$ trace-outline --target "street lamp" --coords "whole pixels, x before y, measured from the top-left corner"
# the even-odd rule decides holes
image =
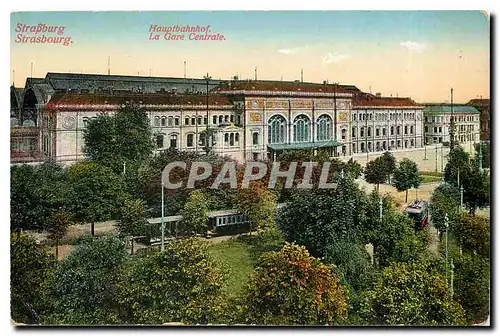
[[[164,251],[165,233],[165,225],[164,206],[164,187],[163,178],[162,176],[161,189],[161,251]]]
[[[483,168],[482,165],[482,158],[483,160],[482,152],[482,141],[480,138],[479,143],[479,168],[482,173]]]
[[[448,215],[449,214],[445,213],[445,217],[444,221],[445,227],[445,267],[446,279],[448,279],[448,252],[449,254],[448,247],[448,236],[449,220]]]
[[[379,200],[379,219],[382,220],[383,214],[383,209],[382,207],[383,203],[381,197]]]
[[[451,275],[450,286],[450,296],[453,300],[454,291],[453,288],[454,272],[454,268],[453,259],[451,259],[450,262]]]
[[[435,170],[437,173],[438,169],[438,155],[437,151],[438,151],[436,144],[435,146]]]
[[[426,137],[424,137],[424,160],[425,160],[429,159],[427,157],[426,142],[427,143]]]
[[[463,209],[463,194],[464,190],[463,185],[461,185],[460,190],[460,210],[462,213]]]

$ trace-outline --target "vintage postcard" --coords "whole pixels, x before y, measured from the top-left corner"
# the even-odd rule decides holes
[[[320,326],[324,327],[409,326],[490,326],[491,273],[490,254],[491,151],[490,146],[490,16],[483,11],[141,11],[65,12],[12,12],[10,26],[11,68],[10,105],[10,206],[11,320],[14,325],[85,326]]]

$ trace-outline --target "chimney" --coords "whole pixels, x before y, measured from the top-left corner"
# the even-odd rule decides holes
[[[377,92],[376,95],[377,98],[381,98],[381,93],[379,92]]]

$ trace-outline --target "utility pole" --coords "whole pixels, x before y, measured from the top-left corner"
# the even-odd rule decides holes
[[[110,56],[108,56],[108,75],[110,75]]]
[[[257,80],[257,67],[255,67],[254,72],[254,76],[256,82]]]
[[[451,107],[450,125],[450,150],[451,152],[454,148],[454,128],[453,103],[453,88],[451,88],[451,104],[450,109]]]
[[[185,80],[187,76],[186,73],[186,61],[184,61],[184,78]]]
[[[301,83],[303,83],[303,69],[301,69]]]

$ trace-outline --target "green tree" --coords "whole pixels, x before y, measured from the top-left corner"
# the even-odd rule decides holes
[[[48,231],[49,233],[48,238],[54,241],[56,249],[55,254],[57,260],[59,257],[59,240],[63,238],[72,222],[70,215],[66,212],[61,209],[59,211],[55,212],[50,220]]]
[[[262,256],[255,270],[245,297],[246,307],[245,314],[247,323],[254,323],[264,325],[322,325],[327,324],[332,325],[339,324],[345,321],[347,316],[347,297],[346,290],[339,284],[339,280],[333,268],[325,265],[318,259],[311,257],[304,247],[287,243],[281,251],[267,253]]]
[[[365,180],[369,183],[376,184],[377,192],[379,189],[379,184],[386,182],[388,177],[387,172],[387,164],[386,160],[382,157],[378,157],[371,161],[367,162],[366,166],[364,170]]]
[[[184,230],[189,233],[207,234],[207,214],[209,210],[209,200],[204,193],[200,190],[193,190],[189,195],[188,199],[184,206],[183,210],[181,212],[182,217],[183,215],[182,223]]]
[[[467,252],[460,255],[456,254],[453,259],[455,267],[454,270],[454,299],[461,304],[465,311],[467,319],[469,323],[479,323],[485,321],[490,312],[490,283],[491,279],[490,274],[490,262],[488,258],[484,258]]]
[[[60,165],[52,163],[45,163],[37,166],[23,165],[11,167],[11,201],[10,205],[11,219],[11,231],[16,231],[32,229],[35,230],[47,230],[50,226],[50,220],[57,211],[66,204],[66,170]]]
[[[338,186],[334,189],[312,190],[301,190],[294,193],[291,199],[278,213],[277,224],[287,240],[305,246],[314,257],[324,257],[328,247],[336,241],[345,240],[351,242],[358,242],[364,234],[360,223],[364,221],[364,209],[366,202],[366,195],[352,179],[348,176],[337,180]]]
[[[392,175],[396,170],[396,159],[393,154],[388,151],[386,151],[381,157],[381,159],[384,164],[386,181],[392,182],[390,180]]]
[[[491,156],[491,147],[489,143],[484,143],[484,141],[481,145],[482,164],[482,168],[490,168]],[[477,166],[479,162],[480,144],[478,143],[474,145],[475,151],[475,159]]]
[[[347,171],[353,179],[356,179],[360,177],[362,173],[362,168],[360,164],[356,161],[353,160],[353,158],[350,158],[348,162],[346,164],[346,169]]]
[[[34,238],[20,234],[11,234],[10,239],[10,263],[11,267],[10,278],[11,302],[11,317],[15,322],[29,324],[36,324],[40,323],[40,318],[46,309],[48,292],[44,285],[47,278],[51,276],[55,262],[53,256],[49,253],[47,249],[37,245]]]
[[[474,216],[466,214],[463,214],[457,226],[454,226],[453,234],[459,244],[462,248],[479,255],[483,257],[489,258],[490,254],[490,222],[489,218],[478,216]]]
[[[214,323],[221,312],[222,299],[221,295],[225,277],[224,273],[218,266],[209,251],[207,245],[194,238],[177,240],[165,246],[165,251],[149,250],[143,253],[138,252],[128,264],[126,268],[120,285],[119,300],[121,309],[120,318],[123,323],[158,324],[170,322],[179,322],[191,324],[201,323],[199,324]]]
[[[408,202],[408,190],[413,187],[413,188],[418,189],[421,181],[419,174],[418,167],[416,163],[408,158],[404,158],[399,164],[398,168],[394,172],[393,180],[393,184],[399,192],[404,191],[406,192],[405,198],[405,202]]]
[[[459,222],[460,216],[459,206],[460,198],[460,194],[458,189],[455,184],[447,183],[442,183],[433,192],[430,199],[429,210],[431,220],[433,225],[441,232],[445,231],[445,215],[448,214],[449,224],[451,226]]]
[[[440,273],[424,262],[411,263],[393,263],[382,270],[381,275],[375,287],[367,292],[366,299],[362,308],[362,315],[370,322],[377,325],[409,325],[413,326],[426,325],[464,325],[464,312],[461,306],[450,298],[446,281]]]
[[[187,200],[191,190],[186,189],[186,185],[190,169],[192,162],[208,162],[213,168],[212,175],[208,178],[195,185],[196,189],[203,189],[204,193],[210,197],[211,205],[218,206],[227,209],[227,205],[232,204],[232,190],[221,188],[215,190],[209,188],[215,179],[223,164],[230,159],[218,156],[212,153],[205,155],[201,155],[193,152],[179,151],[175,149],[170,149],[160,153],[150,160],[139,171],[138,185],[139,189],[136,197],[144,200],[147,208],[147,215],[150,217],[157,217],[161,216],[161,187],[162,173],[167,164],[178,161],[186,163],[186,169],[174,168],[170,174],[170,179],[173,183],[178,182],[182,182],[182,187],[177,189],[171,190],[165,189],[165,215],[176,215],[181,212]]]
[[[274,226],[277,203],[277,196],[263,184],[259,183],[251,183],[248,188],[239,188],[236,195],[236,205],[239,211],[247,215],[253,226],[251,230],[256,228],[263,229]]]
[[[475,214],[477,208],[484,208],[490,205],[490,188],[491,184],[490,181],[489,174],[486,170],[482,171],[475,165],[474,165],[467,176],[463,181],[463,185],[464,191],[463,199],[464,203],[468,210],[470,214]]]
[[[449,160],[445,167],[444,178],[445,181],[459,186],[458,181],[459,176],[460,178],[460,185],[466,180],[468,179],[468,175],[471,167],[470,162],[469,154],[464,151],[462,147],[456,145],[450,152],[448,156]]]
[[[80,325],[117,323],[117,285],[120,278],[120,270],[127,257],[124,242],[115,237],[109,236],[97,237],[99,238],[86,237],[61,261],[55,273],[55,290],[56,312],[46,317],[45,323],[52,324],[75,324]]]
[[[342,241],[337,241],[330,245],[326,253],[325,260],[326,264],[335,265],[337,270],[342,277],[354,291],[359,291],[364,290],[370,287],[374,281],[376,272],[370,261],[370,256],[366,250],[364,245],[357,243]]]
[[[126,199],[123,206],[120,210],[117,226],[121,236],[147,236],[149,233],[149,227],[146,219],[144,206],[144,202],[140,200],[130,199]]]
[[[145,109],[135,102],[125,102],[122,106],[113,116],[101,115],[94,120],[90,121],[84,131],[84,153],[90,160],[98,162],[111,168],[116,173],[121,173],[124,169],[123,165],[125,164],[125,169],[133,170],[137,170],[141,164],[151,156],[154,148],[149,120]]]
[[[81,162],[73,165],[69,168],[68,177],[67,208],[77,222],[91,223],[91,235],[94,235],[94,226],[95,222],[108,220],[116,216],[126,197],[122,180],[109,168],[94,162]]]
[[[382,220],[376,219],[372,219],[375,217],[370,217],[370,211],[366,215],[367,221],[364,225],[367,229],[368,240],[373,246],[374,254],[374,258],[378,266],[382,268],[386,266],[391,262],[404,262],[417,261],[424,257],[428,242],[425,230],[415,232],[414,228],[414,222],[392,206],[384,207]],[[376,203],[372,199],[373,204],[372,208],[374,209]]]

